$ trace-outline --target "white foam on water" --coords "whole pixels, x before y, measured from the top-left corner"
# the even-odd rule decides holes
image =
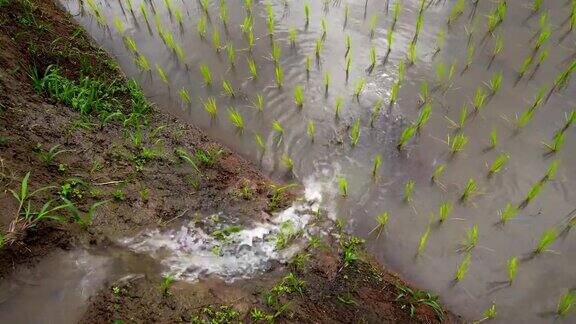
[[[307,228],[322,199],[321,186],[311,186],[306,188],[304,199],[296,202],[290,207],[276,214],[270,221],[253,223],[249,228],[244,228],[227,236],[225,241],[219,240],[191,222],[186,223],[178,229],[163,230],[155,229],[141,233],[135,237],[121,240],[121,244],[138,253],[146,253],[158,260],[164,267],[164,275],[171,276],[176,279],[188,281],[195,281],[201,277],[209,275],[215,275],[229,282],[239,279],[252,277],[269,269],[274,261],[285,263],[303,247],[303,238],[308,237]],[[276,249],[278,233],[302,233],[299,239],[291,240],[285,248]]]

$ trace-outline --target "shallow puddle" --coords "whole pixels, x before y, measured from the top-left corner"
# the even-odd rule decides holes
[[[449,308],[469,319],[481,319],[483,311],[495,301],[500,322],[551,322],[559,296],[575,286],[576,233],[566,232],[548,248],[555,251],[529,258],[544,230],[554,227],[559,233],[565,229],[576,198],[576,144],[574,127],[567,129],[563,149],[549,156],[542,142],[550,143],[555,133],[565,121],[564,116],[576,106],[576,81],[541,104],[527,126],[516,132],[517,119],[534,100],[541,86],[549,89],[560,71],[574,58],[575,33],[565,34],[569,4],[564,1],[547,1],[544,6],[548,9],[552,35],[543,47],[550,51],[546,61],[536,70],[533,63],[525,76],[517,82],[518,70],[532,48],[539,29],[538,14],[531,17],[528,1],[509,1],[505,20],[496,32],[504,38],[504,50],[491,62],[495,37],[486,34],[486,17],[495,3],[481,0],[473,19],[471,3],[447,31],[442,51],[434,55],[437,37],[451,12],[453,1],[436,1],[426,10],[416,49],[416,63],[408,66],[395,104],[389,105],[400,62],[405,59],[415,32],[419,1],[405,1],[394,33],[392,50],[383,64],[388,47],[387,34],[392,21],[392,5],[388,11],[381,1],[334,2],[310,1],[310,24],[305,26],[304,1],[270,1],[275,18],[274,42],[282,49],[280,62],[284,75],[282,88],[278,90],[266,22],[266,3],[253,3],[255,44],[251,56],[240,28],[246,12],[241,1],[228,1],[229,28],[224,27],[219,16],[219,1],[209,1],[206,40],[199,39],[197,23],[205,15],[198,2],[170,1],[171,11],[163,1],[132,1],[133,12],[122,1],[60,1],[104,48],[114,55],[127,75],[139,81],[148,96],[163,109],[203,127],[207,133],[258,164],[273,177],[323,184],[323,199],[334,214],[345,219],[354,234],[368,239],[368,247],[384,262],[421,287],[438,293]],[[463,131],[469,140],[463,151],[451,156],[447,136],[453,139],[456,133],[448,120],[457,121],[465,102],[471,111],[478,86],[487,94],[489,79],[499,70],[504,75],[498,94],[488,98],[480,113],[469,116]],[[401,152],[395,149],[402,130],[420,115],[419,90],[424,79],[430,84],[433,112],[418,136]],[[497,226],[500,211],[509,203],[519,205],[554,160],[561,161],[555,179],[546,183],[537,197],[503,226]],[[471,263],[464,279],[454,285],[455,270],[467,254],[456,251],[466,237],[466,230],[478,225],[478,243],[471,251]],[[121,35],[130,36],[153,68],[151,72],[140,72]],[[452,63],[457,62],[450,88],[435,89],[439,62],[445,63],[444,79]],[[367,236],[376,224],[375,217],[386,211],[390,214],[386,230],[378,239]],[[233,105],[244,118],[245,130],[240,135],[229,122],[226,110]],[[507,260],[515,255],[519,259],[518,276],[511,286],[500,284],[507,279]],[[439,206],[444,202],[452,202],[455,208],[445,222],[429,221],[432,212],[437,219]],[[501,153],[511,157],[505,167],[492,177],[487,177],[489,166]],[[182,48],[186,55],[176,55],[158,35],[157,25]],[[474,178],[478,189],[465,204],[458,201],[469,178]],[[208,97],[216,98],[219,114],[213,119],[202,108]],[[350,35],[352,61],[347,81],[345,69],[346,35]],[[404,202],[404,186],[410,180],[416,181],[412,204]],[[383,157],[377,183],[371,177],[373,159],[377,153]],[[360,120],[360,136],[357,146],[351,146],[350,129],[356,120]],[[206,86],[198,69],[204,63],[212,72],[213,86]],[[431,184],[432,171],[440,164],[447,164],[439,184]],[[294,102],[294,89],[298,83],[303,87],[304,101],[301,110]],[[348,180],[348,198],[341,199],[337,182],[340,176]],[[318,60],[314,51],[322,34],[322,18],[325,14],[326,34]],[[222,49],[217,54],[211,41],[215,25],[219,31]],[[431,226],[425,249],[415,258],[421,235]],[[262,135],[268,148],[263,155],[254,142],[255,133]],[[259,76],[251,80],[247,60],[250,56],[255,60]],[[230,65],[225,44],[231,43],[235,49],[235,68]],[[221,85],[225,78],[235,89],[235,98],[226,95]],[[108,27],[98,26],[91,4],[100,11]],[[280,162],[285,153],[295,162],[292,173]],[[285,131],[280,139],[272,129],[272,121],[278,120]],[[491,130],[498,131],[497,148],[488,149]],[[156,72],[157,64],[166,72],[170,86],[163,83]],[[376,50],[378,64],[369,72],[371,47]],[[353,95],[360,79],[366,82],[358,101]],[[183,103],[178,93],[183,88],[190,94],[191,104]],[[255,109],[256,94],[263,95],[263,113]],[[293,26],[297,31],[295,47],[290,45],[289,31]],[[307,134],[309,120],[315,124],[314,142]],[[377,114],[371,114],[380,96],[384,104]],[[374,36],[370,37],[370,23],[376,14]],[[467,31],[471,31],[474,50],[470,50]],[[473,57],[469,69],[464,69],[470,51]],[[338,119],[335,115],[335,105],[342,100]],[[325,85],[326,72],[331,76],[327,94]],[[306,76],[307,56],[311,61],[311,72]],[[114,27],[117,18],[123,32]],[[563,320],[575,321],[573,313]],[[148,23],[141,12],[142,3]]]

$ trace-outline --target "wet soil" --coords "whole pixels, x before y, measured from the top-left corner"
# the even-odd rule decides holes
[[[209,138],[199,129],[153,109],[146,117],[142,146],[156,150],[155,157],[143,161],[138,159],[140,148],[135,148],[121,122],[101,124],[96,116],[83,115],[35,91],[30,77],[33,67],[42,72],[50,65],[58,66],[62,75],[75,81],[86,75],[110,82],[125,83],[122,73],[104,51],[94,46],[85,33],[73,20],[50,1],[12,1],[2,2],[0,9],[0,113],[0,224],[4,232],[18,210],[10,190],[17,190],[21,179],[30,171],[30,189],[55,186],[34,197],[33,203],[40,205],[49,200],[59,201],[58,191],[68,182],[75,190],[70,198],[79,209],[86,212],[93,203],[106,200],[111,201],[97,209],[91,224],[85,231],[63,211],[64,221],[43,221],[19,234],[15,242],[0,248],[0,281],[20,267],[32,267],[51,252],[79,247],[106,249],[116,238],[129,236],[147,228],[164,226],[176,219],[218,211],[239,216],[241,223],[265,217],[276,209],[285,208],[296,195],[285,193],[279,203],[271,204],[272,183],[247,161]],[[355,322],[363,319],[370,322],[436,322],[437,318],[428,306],[418,306],[411,318],[409,307],[397,301],[398,285],[406,285],[401,279],[379,267],[366,255],[351,266],[343,267],[340,246],[334,242],[327,242],[331,249],[313,251],[305,269],[291,269],[306,282],[304,292],[280,297],[290,302],[288,309],[279,314],[277,320],[300,322]],[[193,316],[210,317],[204,307],[229,305],[240,313],[239,317],[248,320],[250,311],[257,306],[271,312],[264,303],[262,295],[290,270],[279,265],[273,272],[255,280],[246,280],[228,284],[215,279],[206,279],[197,284],[175,283],[164,297],[160,288],[161,277],[152,275],[108,284],[91,302],[82,322],[177,322],[191,320]],[[177,148],[192,152],[199,150],[222,152],[214,165],[199,165],[200,173],[174,155]],[[39,153],[55,146],[67,150],[49,162],[41,161]],[[128,93],[117,95],[118,109],[125,110],[130,105]],[[248,198],[240,192],[249,187],[251,194]],[[346,292],[346,298],[337,298]]]

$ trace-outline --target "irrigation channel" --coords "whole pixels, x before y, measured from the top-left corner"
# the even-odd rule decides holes
[[[207,133],[256,163],[272,177],[321,191],[323,205],[354,234],[366,239],[369,249],[383,262],[416,284],[438,294],[449,308],[469,319],[477,319],[493,302],[498,308],[497,322],[575,322],[574,313],[557,320],[554,315],[559,297],[575,287],[576,277],[576,233],[571,232],[576,204],[576,133],[567,120],[576,107],[576,82],[562,83],[561,76],[576,58],[576,31],[570,31],[571,1],[547,1],[535,11],[531,1],[430,1],[421,12],[421,0],[402,1],[398,12],[394,1],[254,1],[249,10],[244,1],[212,1],[59,1],[87,29],[93,38],[116,58],[127,75],[137,80],[151,100],[161,108],[204,128]],[[387,225],[374,231],[378,214],[388,213]],[[242,116],[242,129],[230,122],[235,111]],[[140,241],[141,251],[154,252],[154,243]],[[402,134],[409,135],[411,130],[416,131],[400,149],[398,145]],[[219,109],[214,116],[206,112],[214,99]],[[211,85],[201,71],[203,64],[210,70]],[[161,240],[162,233],[147,234],[147,238]],[[256,76],[248,64],[251,59],[256,66]],[[552,244],[540,240],[546,232]]]

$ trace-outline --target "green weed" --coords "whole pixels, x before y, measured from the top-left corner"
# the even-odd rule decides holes
[[[170,289],[172,285],[174,282],[174,278],[170,276],[165,276],[167,277],[164,277],[160,285],[160,289],[162,293],[165,297],[170,295]]]
[[[423,306],[426,306],[432,309],[436,316],[439,321],[443,323],[444,316],[444,312],[438,300],[438,296],[433,295],[425,291],[416,289],[412,289],[406,286],[402,285],[397,286],[398,291],[399,291],[395,301],[401,304],[401,309],[408,309],[411,317],[416,316],[417,309]],[[400,1],[396,2],[399,3]]]

